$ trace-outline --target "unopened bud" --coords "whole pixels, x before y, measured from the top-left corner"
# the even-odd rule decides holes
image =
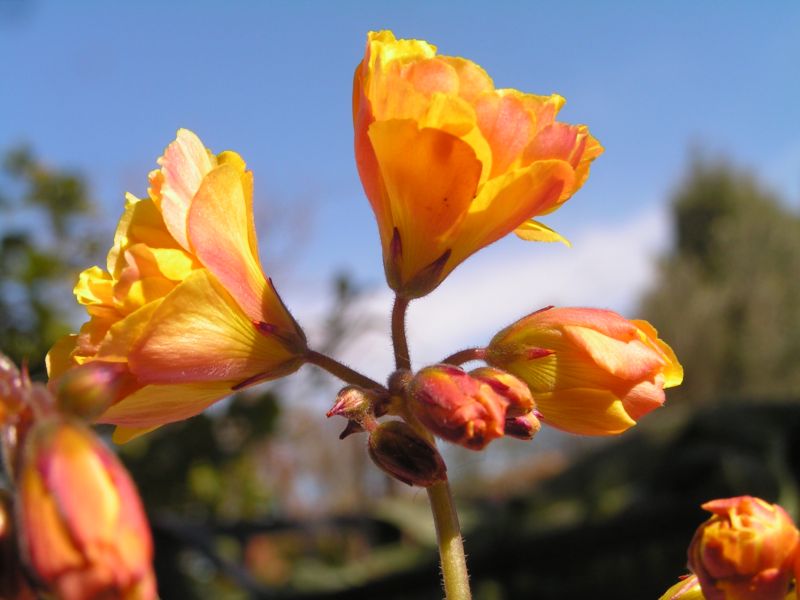
[[[0,489],[0,598],[18,600],[35,600],[36,597],[26,580],[20,559],[16,537],[13,514],[13,509],[10,496],[4,491]]]
[[[510,373],[494,367],[481,367],[469,372],[470,376],[486,383],[499,395],[509,401],[506,417],[515,417],[530,413],[535,407],[535,402],[528,385]]]
[[[409,485],[428,487],[446,479],[446,466],[436,447],[418,435],[411,426],[404,422],[395,420],[382,423],[369,435],[368,451],[371,458],[376,465],[389,475]]]
[[[706,600],[726,600],[733,597],[739,600],[783,600],[787,593],[800,544],[800,534],[786,511],[781,507],[750,496],[709,501],[701,507],[713,513],[712,517],[699,527],[690,545],[688,553],[689,567],[697,576]]]
[[[333,416],[341,416],[348,420],[347,426],[340,435],[341,440],[354,433],[373,430],[377,425],[375,412],[376,408],[386,403],[375,392],[355,386],[346,386],[340,390],[333,406],[325,415],[329,418]]]
[[[59,416],[37,422],[27,437],[21,470],[18,479],[18,515],[26,560],[41,582],[60,600],[93,600],[99,598],[124,598],[132,600],[153,600],[157,597],[152,566],[152,540],[141,502],[131,479],[115,455],[103,445],[93,432],[80,423]]]
[[[538,433],[541,428],[541,424],[535,413],[531,412],[527,414],[515,417],[507,418],[505,422],[505,435],[523,440],[531,440]]]
[[[6,424],[13,421],[14,417],[22,410],[26,403],[26,400],[30,386],[30,383],[11,360],[0,352],[0,425]]]
[[[90,421],[101,414],[105,409],[113,403],[126,381],[128,371],[125,364],[95,361],[70,369],[59,380],[56,393],[58,409],[63,413],[75,416]]]
[[[412,410],[424,425],[439,437],[474,450],[480,450],[493,440],[503,436],[508,400],[497,394],[489,384],[472,377],[461,369],[451,365],[441,364],[424,368],[417,373],[407,389]]]

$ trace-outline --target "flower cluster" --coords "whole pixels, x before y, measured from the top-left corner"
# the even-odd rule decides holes
[[[445,467],[435,437],[478,451],[502,436],[530,441],[544,424],[586,436],[620,434],[664,402],[664,389],[682,382],[682,366],[650,324],[592,308],[546,308],[503,328],[485,347],[463,350],[414,372],[404,331],[409,301],[429,294],[466,258],[512,232],[527,241],[565,241],[563,237],[535,219],[559,208],[581,188],[602,148],[584,125],[571,125],[555,120],[565,99],[497,88],[482,67],[462,58],[442,56],[426,41],[396,39],[391,32],[369,33],[364,57],[356,69],[353,90],[354,147],[359,175],[377,222],[387,283],[396,295],[391,328],[397,368],[382,385],[312,348],[263,271],[259,259],[252,210],[253,178],[238,153],[212,154],[193,132],[180,130],[150,175],[147,198],[128,197],[105,266],[83,271],[74,292],[90,317],[78,333],[61,339],[47,356],[51,385],[68,417],[53,418],[29,433],[21,484],[23,526],[36,518],[59,524],[50,533],[30,536],[31,560],[42,573],[59,573],[53,585],[69,596],[75,557],[87,553],[113,529],[131,544],[88,575],[105,585],[151,587],[146,575],[135,569],[149,553],[133,489],[120,467],[75,417],[116,425],[115,441],[125,441],[172,421],[189,418],[237,389],[291,374],[306,362],[325,369],[347,382],[329,413],[348,420],[342,437],[366,431],[368,456],[386,473],[406,483],[429,488],[433,512],[452,510]],[[65,497],[65,481],[85,471],[87,489],[97,489],[94,524],[83,523],[84,514]],[[11,390],[0,417],[19,411],[18,392]],[[466,372],[460,365],[476,359],[486,364]],[[444,573],[446,589],[452,584],[449,567]]]

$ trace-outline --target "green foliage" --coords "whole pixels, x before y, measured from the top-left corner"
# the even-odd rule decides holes
[[[670,343],[686,370],[685,384],[669,393],[671,401],[688,400],[695,404],[744,396],[783,397],[800,393],[800,278],[800,218],[776,197],[765,190],[753,176],[723,163],[714,164],[702,160],[696,162],[673,198],[674,248],[662,262],[659,280],[643,301],[643,316],[655,324],[663,338]]]
[[[93,208],[83,179],[77,174],[62,170],[47,168],[26,148],[9,151],[3,161],[0,186],[0,350],[18,364],[27,362],[34,378],[44,378],[44,356],[56,338],[69,330],[67,313],[69,286],[75,281],[78,270],[95,259],[97,245],[86,230],[86,217],[91,214]]]

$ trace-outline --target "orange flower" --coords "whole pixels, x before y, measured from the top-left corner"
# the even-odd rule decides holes
[[[672,350],[658,337],[654,328],[645,321],[630,321],[611,311],[586,308],[549,308],[531,314],[498,333],[486,348],[486,359],[489,364],[508,371],[527,383],[545,423],[572,433],[592,435],[605,435],[621,433],[635,424],[637,420],[665,402],[663,389],[680,384],[684,373]]]
[[[130,600],[151,600],[157,597],[152,566],[152,540],[141,502],[131,479],[116,457],[83,425],[57,417],[39,422],[28,435],[19,479],[18,508],[23,547],[27,561],[42,582],[61,600],[89,600],[97,598],[124,598]]]
[[[47,356],[51,380],[69,368],[92,360],[127,364],[129,377],[121,398],[99,417],[99,421],[120,425],[115,439],[122,440],[172,421],[188,418],[242,386],[291,373],[301,365],[306,348],[304,334],[285,308],[269,280],[264,276],[258,256],[252,210],[252,175],[239,155],[229,152],[212,155],[192,132],[180,130],[159,161],[161,168],[150,175],[149,198],[141,199],[129,195],[107,261],[107,271],[95,266],[83,272],[74,291],[79,302],[86,306],[90,319],[77,335],[61,339]]]
[[[750,496],[727,498],[704,503],[702,507],[714,515],[699,527],[689,547],[689,567],[697,576],[706,600],[783,600],[787,593],[800,547],[800,535],[792,520],[782,507]]]
[[[558,95],[536,96],[509,89],[496,89],[490,77],[478,65],[459,57],[437,56],[435,47],[421,40],[397,40],[390,31],[369,33],[365,55],[355,73],[353,103],[356,160],[363,185],[377,219],[383,250],[385,271],[390,287],[407,298],[421,297],[435,288],[451,270],[473,253],[513,231],[523,239],[545,241],[564,240],[557,234],[531,218],[552,212],[575,193],[588,177],[590,164],[603,150],[584,126],[572,126],[554,120],[565,99]]]

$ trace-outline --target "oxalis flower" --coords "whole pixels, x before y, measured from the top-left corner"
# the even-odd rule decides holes
[[[643,416],[663,404],[665,399],[664,388],[680,385],[683,377],[682,367],[668,345],[659,338],[655,329],[647,321],[626,319],[612,311],[588,308],[550,308],[535,312],[497,333],[486,349],[486,360],[491,365],[509,372],[527,383],[545,423],[572,433],[590,435],[608,435],[621,433],[634,425]]]
[[[166,423],[194,416],[212,403],[249,384],[290,374],[302,364],[306,346],[305,336],[262,271],[258,255],[252,208],[252,175],[239,155],[230,151],[214,156],[191,131],[181,130],[159,160],[161,168],[150,174],[149,198],[139,199],[129,194],[104,270],[94,266],[81,274],[74,294],[91,316],[78,335],[63,337],[47,356],[52,381],[69,368],[94,360],[126,365],[120,398],[96,420],[118,425],[116,440],[123,440]]]
[[[525,240],[551,241],[564,239],[532,218],[552,212],[573,195],[588,177],[590,164],[603,150],[585,127],[556,122],[555,117],[565,100],[559,95],[537,96],[510,89],[497,89],[482,67],[460,57],[437,56],[435,47],[420,40],[397,40],[389,30],[369,34],[364,58],[355,71],[353,101],[356,159],[361,180],[377,219],[388,283],[397,293],[408,298],[421,297],[435,288],[455,267],[473,253],[514,231]]]

